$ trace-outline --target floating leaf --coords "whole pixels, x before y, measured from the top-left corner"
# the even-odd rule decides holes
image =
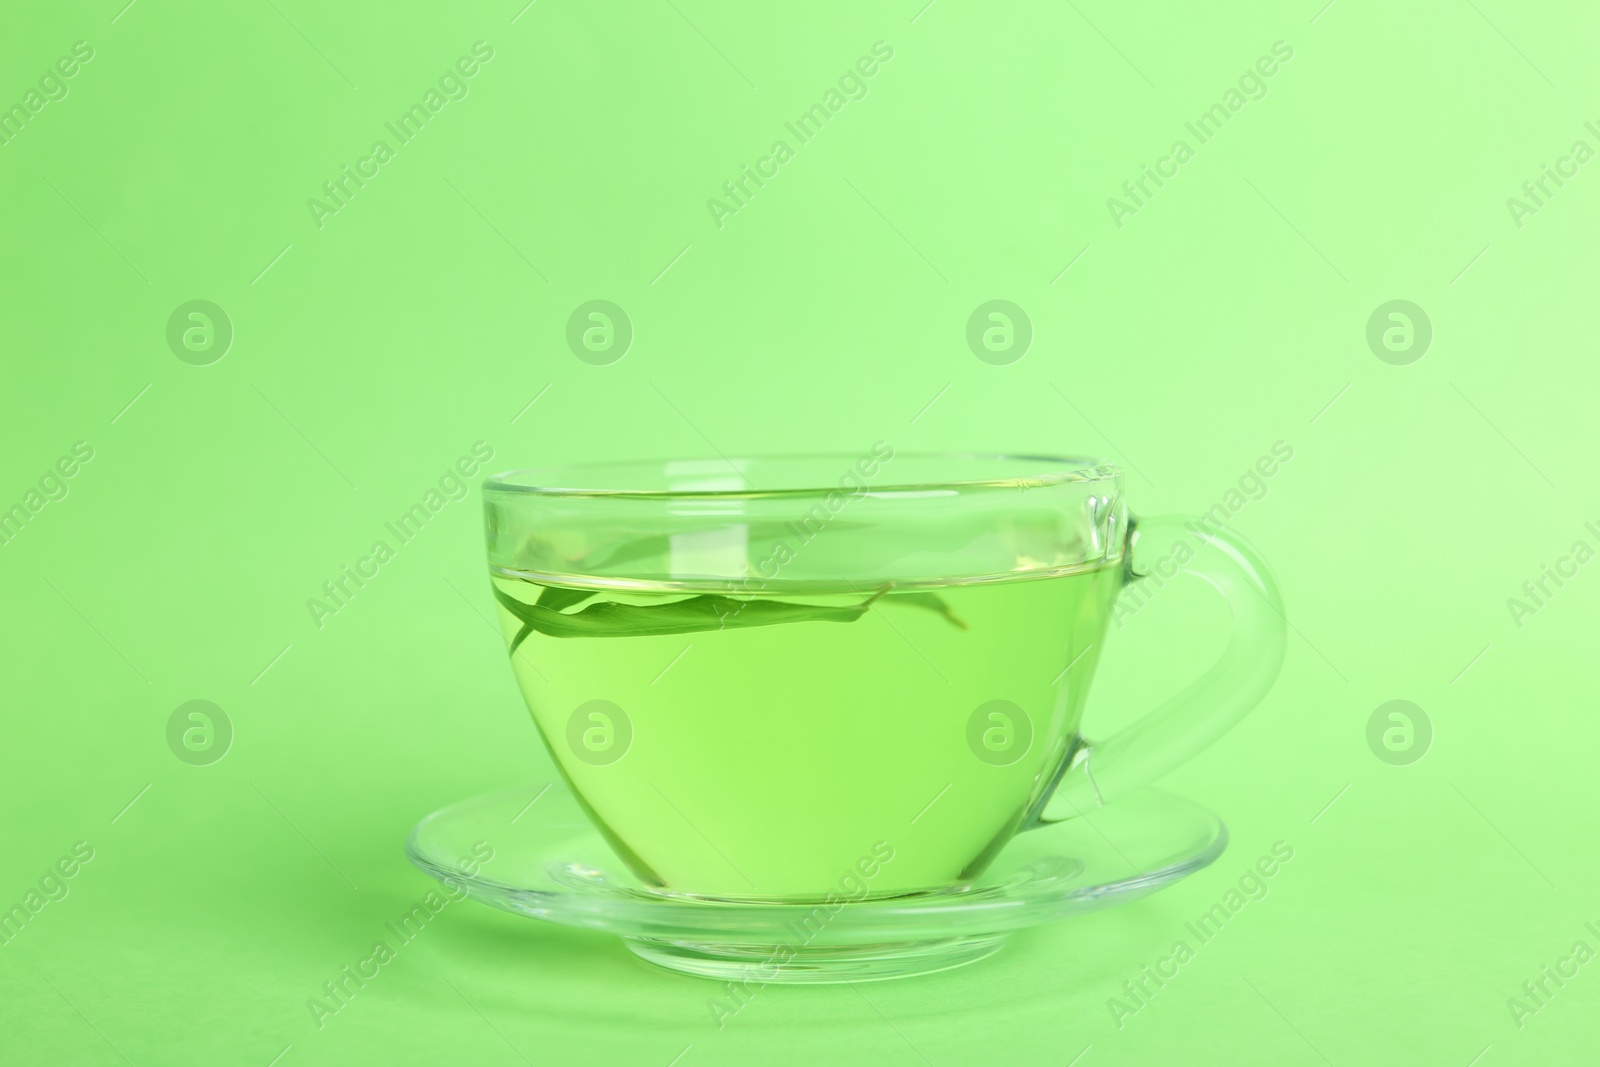
[[[594,591],[574,589],[560,586],[543,586],[537,600],[538,606],[558,611],[576,604],[594,595]],[[524,620],[523,625],[513,639],[510,646],[510,653],[513,654],[523,641],[533,632],[534,623]]]
[[[765,600],[744,600],[718,595],[698,595],[662,604],[636,605],[610,601],[593,604],[569,615],[539,603],[525,603],[496,588],[495,595],[500,604],[523,624],[510,647],[512,653],[533,630],[551,637],[615,637],[668,635],[807,621],[850,622],[860,617],[886,590],[879,590],[857,605],[825,606]]]
[[[953,612],[941,597],[931,592],[903,592],[901,593],[892,593],[885,602],[920,607],[935,611],[962,630],[968,630],[968,624]]]
[[[582,590],[559,586],[544,586],[537,600],[538,605],[557,611],[561,611],[595,595],[595,590]]]
[[[767,599],[746,599],[714,594],[695,595],[663,603],[642,605],[603,600],[576,611],[565,611],[594,596],[597,592],[527,582],[540,590],[533,603],[522,601],[495,587],[495,599],[522,624],[509,644],[512,655],[534,631],[557,638],[653,636],[690,633],[812,621],[853,622],[881,598],[887,602],[934,611],[962,630],[969,628],[936,593],[922,591],[896,592],[886,585],[855,605],[817,605]]]
[[[517,649],[533,631],[533,624],[525,621],[513,638],[509,647],[509,654],[514,655]]]

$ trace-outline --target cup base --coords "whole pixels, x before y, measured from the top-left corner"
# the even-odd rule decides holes
[[[1155,789],[1145,788],[1072,819],[1029,830],[1012,839],[971,884],[901,896],[850,901],[829,910],[812,903],[740,902],[671,894],[642,884],[608,846],[563,781],[515,787],[470,798],[434,812],[415,826],[405,846],[412,863],[453,890],[494,907],[545,922],[620,936],[635,955],[665,969],[737,984],[858,982],[927,974],[972,963],[996,952],[1010,933],[1145,896],[1210,864],[1226,847],[1227,833],[1220,820],[1203,806]]]
[[[998,934],[859,945],[824,945],[795,947],[783,944],[748,944],[626,937],[623,942],[638,957],[663,968],[700,977],[743,984],[838,984],[875,981],[935,973],[982,960],[1000,950],[1009,935]]]

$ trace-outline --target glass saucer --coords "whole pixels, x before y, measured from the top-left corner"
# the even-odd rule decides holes
[[[980,877],[967,886],[838,905],[740,902],[699,897],[645,886],[614,854],[560,780],[485,793],[438,810],[415,825],[406,843],[407,856],[420,870],[486,904],[534,919],[617,934],[638,957],[672,970],[720,980],[797,983],[855,982],[930,973],[970,963],[996,952],[1011,932],[1144,896],[1212,863],[1226,847],[1227,831],[1217,815],[1198,804],[1149,787],[1077,818],[1026,831],[1010,841]]]

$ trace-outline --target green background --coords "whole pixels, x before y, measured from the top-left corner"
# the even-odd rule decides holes
[[[1589,163],[1519,226],[1506,201],[1600,125],[1593,12],[1483,0],[1392,6],[1357,0],[1218,5],[814,3],[769,11],[707,0],[318,5],[282,0],[228,5],[111,0],[0,13],[0,105],[18,104],[80,39],[94,54],[0,151],[1,509],[19,503],[79,440],[94,457],[0,549],[4,605],[1,907],[19,902],[78,840],[95,855],[0,953],[0,1061],[20,1063],[808,1063],[1581,1063],[1594,1058],[1600,965],[1590,963],[1520,1026],[1507,1001],[1600,927],[1600,866],[1593,849],[1597,566],[1583,568],[1519,626],[1506,601],[1594,532],[1594,302],[1600,163]],[[720,1031],[705,1006],[716,986],[639,964],[617,941],[455,904],[320,1031],[305,1003],[431,886],[400,854],[407,828],[443,803],[551,772],[491,628],[476,497],[450,503],[321,629],[305,604],[480,440],[494,447],[493,468],[559,460],[861,449],[881,437],[897,447],[1092,452],[1123,463],[1138,512],[1207,509],[1280,439],[1295,455],[1232,521],[1274,562],[1294,624],[1282,678],[1255,715],[1168,783],[1223,813],[1234,842],[1215,866],[1147,900],[1028,933],[987,962],[926,980],[813,990],[770,987]],[[1102,732],[1182,685],[1217,648],[1222,608],[1176,586],[1111,639],[1087,718]],[[705,204],[880,39],[895,50],[867,87],[720,229]],[[1135,1016],[1114,1022],[1111,999],[1280,840],[1295,859]],[[481,39],[494,57],[320,229],[306,204]],[[1294,58],[1121,227],[1106,205],[1279,40]],[[602,367],[577,359],[563,338],[572,309],[597,297],[624,307],[636,334],[624,359]],[[1023,359],[991,366],[966,346],[967,316],[991,298],[1023,307],[1035,334]],[[191,767],[167,747],[167,719],[194,698],[220,705],[235,731],[225,759]],[[168,316],[196,298],[223,307],[236,335],[221,361],[192,366],[166,344]],[[1367,345],[1367,318],[1393,298],[1424,308],[1434,335],[1422,359],[1395,366]],[[1395,766],[1368,745],[1368,718],[1390,699],[1414,701],[1432,724],[1424,758]]]

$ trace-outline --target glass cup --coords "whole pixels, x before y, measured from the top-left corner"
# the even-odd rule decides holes
[[[1118,468],[1089,458],[899,453],[881,441],[864,454],[564,465],[499,474],[484,484],[489,571],[516,678],[557,768],[607,841],[644,883],[664,892],[740,901],[862,900],[957,887],[973,879],[1015,834],[1112,803],[1198,753],[1262,699],[1282,663],[1286,626],[1276,586],[1256,553],[1234,534],[1200,519],[1130,517]],[[1222,657],[1182,692],[1121,731],[1091,743],[1078,732],[1087,693],[1118,595],[1132,582],[1154,589],[1184,574],[1202,579],[1224,596],[1233,627]]]

